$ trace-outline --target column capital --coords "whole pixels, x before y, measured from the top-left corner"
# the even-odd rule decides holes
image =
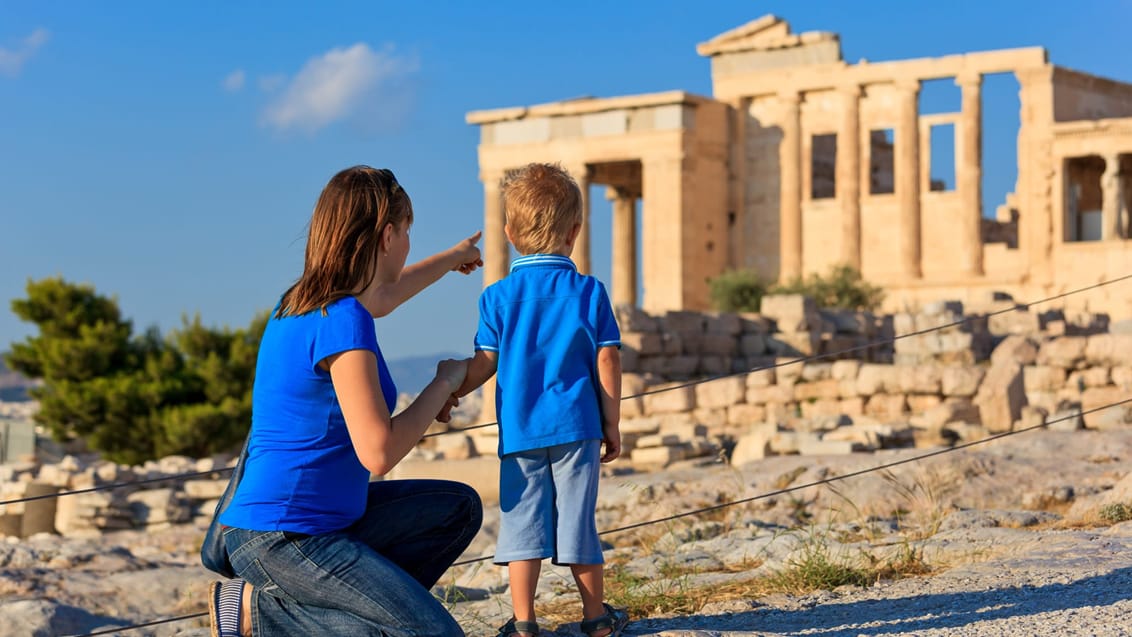
[[[903,92],[918,93],[921,89],[921,80],[912,78],[910,79],[898,79],[893,82],[893,86],[898,90]]]
[[[480,181],[486,185],[492,183],[498,184],[506,175],[506,169],[480,169],[479,176]]]
[[[580,181],[584,179],[587,180],[592,176],[593,169],[584,161],[570,162],[561,162],[562,167],[566,169],[575,179]]]
[[[858,98],[862,95],[864,87],[859,84],[842,84],[844,85],[839,85],[834,89],[837,93],[845,97],[849,97]]]
[[[800,104],[802,97],[800,93],[796,91],[784,91],[777,94],[777,100],[785,106],[796,107]]]
[[[965,89],[969,88],[973,88],[977,89],[981,87],[983,80],[982,74],[976,71],[965,71],[957,74],[954,79],[954,83],[958,86]]]

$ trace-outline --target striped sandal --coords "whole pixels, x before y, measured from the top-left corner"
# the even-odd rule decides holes
[[[209,589],[209,615],[211,631],[211,637],[241,637],[240,629],[244,587],[246,583],[243,579],[236,578],[211,583]]]
[[[580,626],[581,632],[591,637],[618,637],[629,622],[629,616],[625,609],[615,608],[607,603],[603,603],[606,612],[602,615],[589,620],[583,620]],[[606,630],[610,632],[601,632]]]

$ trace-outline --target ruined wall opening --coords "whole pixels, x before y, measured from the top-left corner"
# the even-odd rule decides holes
[[[955,191],[956,187],[956,165],[955,124],[949,123],[945,124],[931,125],[929,135],[930,151],[929,162],[929,190],[935,192]]]
[[[1102,234],[1102,221],[1103,191],[1101,185],[1101,179],[1105,169],[1105,161],[1101,156],[1091,155],[1090,156],[1069,158],[1065,160],[1064,172],[1065,178],[1065,225],[1064,240],[1068,242],[1089,241],[1100,241]]]
[[[919,105],[919,115],[944,114],[957,113],[961,111],[962,101],[961,89],[955,83],[954,78],[949,77],[937,79],[922,80],[920,84]]]
[[[1018,140],[1021,124],[1020,84],[1012,73],[984,74],[981,92],[982,109],[981,126],[982,131],[981,168],[981,180],[984,216],[1002,221],[1009,217],[1009,210],[1016,207],[1013,201],[1018,175]],[[999,215],[999,207],[1006,207]]]
[[[981,185],[983,216],[983,239],[985,243],[1003,242],[1011,249],[1017,249],[1019,218],[1026,213],[1018,208],[1015,197],[1019,167],[1018,142],[1021,125],[1020,85],[1013,73],[983,74],[981,92]]]
[[[1125,238],[1129,238],[1132,231],[1132,154],[1124,154],[1119,156],[1120,168],[1120,172],[1118,178],[1120,182],[1121,205],[1120,208],[1120,220],[1121,236]]]
[[[894,129],[888,128],[871,130],[869,136],[869,178],[870,182],[869,193],[873,195],[884,194],[893,194],[895,190],[894,147]]]
[[[833,199],[836,195],[837,134],[820,134],[811,136],[811,159],[810,163],[811,177],[811,199]]]

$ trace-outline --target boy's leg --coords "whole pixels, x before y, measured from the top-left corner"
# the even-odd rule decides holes
[[[541,566],[541,559],[514,560],[508,564],[509,584],[511,591],[514,615],[517,620],[526,621],[536,621],[536,616],[534,602]]]
[[[556,446],[550,449],[552,474],[554,483],[556,516],[555,564],[602,564],[604,560],[595,518],[600,472],[601,440],[586,440],[580,442]]]
[[[605,613],[603,603],[604,599],[603,584],[603,564],[573,564],[569,566],[579,590],[583,606],[583,619],[593,619]]]
[[[482,503],[477,493],[467,484],[441,480],[390,480],[370,482],[366,512],[347,531],[404,570],[424,587],[430,589],[463,552],[479,530],[482,520]]]
[[[495,558],[495,564],[507,564],[515,616],[516,620],[535,621],[534,599],[542,559],[552,555],[554,548],[554,487],[546,448],[505,455],[500,464],[500,527]]]
[[[568,445],[562,445],[552,449],[552,471],[556,487],[557,529],[557,550],[554,560],[556,564],[569,564],[582,600],[584,619],[592,619],[605,614],[603,583],[603,557],[595,520],[595,514],[600,474],[600,440],[588,440]]]

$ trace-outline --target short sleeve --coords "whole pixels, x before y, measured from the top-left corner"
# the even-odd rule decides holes
[[[312,311],[312,320],[316,321],[312,346],[312,371],[316,371],[319,363],[327,357],[350,350],[362,349],[377,353],[377,342],[374,324],[371,316],[355,301],[332,303],[324,316],[319,310]]]
[[[599,282],[596,289],[595,309],[596,313],[595,322],[597,341],[597,347],[621,347],[620,332],[608,297],[603,284]]]
[[[491,304],[488,299],[489,294],[485,291],[479,298],[479,321],[474,341],[474,349],[494,352],[498,352],[500,344],[498,319]]]

